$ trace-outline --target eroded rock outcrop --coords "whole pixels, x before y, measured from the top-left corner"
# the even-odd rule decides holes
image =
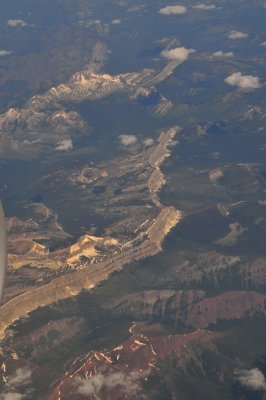
[[[199,329],[207,327],[228,320],[257,317],[266,315],[266,296],[262,294],[250,291],[235,291],[225,292],[216,296],[207,298],[203,291],[166,291],[146,291],[122,298],[112,304],[106,305],[106,307],[116,313],[129,315],[133,318],[144,319],[151,321],[165,321],[177,325],[179,324]]]
[[[266,315],[266,296],[255,292],[239,291],[234,291],[230,292],[226,292],[212,298],[208,298],[204,299],[192,306],[188,313],[185,321],[186,325],[201,328],[205,328],[211,325],[227,320],[232,320],[236,319],[249,318]]]
[[[169,280],[173,283],[174,281],[178,285],[184,285],[189,288],[192,285],[200,287],[221,287],[219,286],[235,289],[256,289],[260,287],[265,287],[266,283],[266,258],[252,258],[247,260],[245,257],[233,256],[224,255],[217,252],[203,252],[195,258],[194,254],[185,253],[183,259],[178,265],[171,267],[168,273]],[[167,282],[167,277],[164,278]]]
[[[154,291],[147,291],[138,293],[125,297],[105,306],[106,308],[111,310],[115,313],[130,315],[133,318],[153,320],[162,320],[176,322],[181,319],[183,314],[185,315],[187,309],[189,309],[193,304],[198,302],[205,297],[205,292],[201,290],[196,291],[192,290],[185,291],[165,290],[156,290]]]

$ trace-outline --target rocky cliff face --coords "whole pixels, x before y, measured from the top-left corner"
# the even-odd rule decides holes
[[[182,285],[188,287],[211,287],[217,288],[221,287],[229,289],[231,288],[244,289],[256,289],[265,287],[266,279],[266,262],[265,258],[249,258],[241,256],[231,256],[222,254],[215,251],[197,253],[185,251],[179,254],[181,260],[168,266],[167,274],[161,278],[166,283],[178,286]]]
[[[133,318],[144,319],[151,321],[157,320],[172,321],[177,322],[186,311],[189,308],[195,303],[197,303],[205,297],[205,292],[200,290],[196,291],[191,290],[185,291],[163,290],[157,291],[147,291],[133,294],[118,300],[112,304],[106,305],[106,307],[116,313],[129,315],[133,317]]]
[[[208,327],[222,321],[256,317],[257,316],[266,316],[266,296],[255,292],[239,291],[225,292],[219,295],[212,297],[206,297],[205,291],[189,291],[146,291],[122,298],[112,304],[106,305],[106,307],[116,313],[129,315],[133,318],[142,319],[152,321],[162,321],[179,325],[200,329]]]
[[[206,298],[193,305],[187,313],[185,320],[185,324],[188,326],[192,326],[200,328],[204,328],[222,321],[246,318],[261,317],[266,315],[266,296],[255,292],[237,291],[226,292],[212,298]]]

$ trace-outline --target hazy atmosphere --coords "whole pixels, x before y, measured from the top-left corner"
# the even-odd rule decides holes
[[[219,0],[202,3],[193,0],[179,3],[152,0],[0,0],[0,196],[5,216],[0,213],[0,295],[0,400],[266,400],[266,394],[266,68],[266,4],[264,0]]]

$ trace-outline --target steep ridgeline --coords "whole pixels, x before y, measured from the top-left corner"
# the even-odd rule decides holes
[[[236,320],[240,319],[266,315],[266,296],[262,294],[251,291],[231,291],[225,292],[213,297],[208,297],[204,291],[200,290],[182,290],[180,291],[168,290],[141,292],[124,297],[113,303],[106,305],[107,309],[111,310],[116,314],[128,315],[132,318],[141,320],[156,321],[162,321],[181,326],[192,327],[198,329],[204,329],[211,325],[228,320]]]
[[[147,163],[150,169],[147,185],[158,210],[158,214],[156,218],[148,223],[145,232],[137,233],[135,238],[121,247],[120,251],[112,255],[103,261],[87,266],[80,270],[63,275],[54,279],[49,283],[22,294],[14,298],[3,305],[0,310],[0,335],[3,337],[6,328],[11,325],[14,321],[19,319],[35,309],[69,297],[77,295],[84,289],[90,289],[96,286],[101,282],[107,279],[113,272],[121,269],[125,264],[154,255],[161,251],[161,245],[165,237],[168,233],[181,219],[181,212],[173,207],[164,207],[157,197],[157,192],[164,182],[164,177],[159,168],[164,160],[170,154],[168,147],[176,133],[181,129],[178,126],[160,134],[158,144],[149,150],[149,155]],[[43,253],[43,262],[45,262],[45,257],[49,257],[49,253]],[[153,172],[158,173],[158,179],[154,179]]]

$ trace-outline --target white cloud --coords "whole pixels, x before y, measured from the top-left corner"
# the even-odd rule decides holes
[[[246,370],[242,370],[237,372],[237,379],[242,385],[247,387],[250,389],[255,391],[260,390],[266,390],[266,381],[264,376],[262,372],[257,368],[252,368],[254,369]]]
[[[138,384],[134,382],[138,376],[136,372],[131,372],[128,376],[123,372],[110,372],[104,375],[101,372],[95,375],[91,378],[87,380],[77,381],[78,387],[78,393],[84,396],[97,396],[103,388],[109,390],[117,386],[123,387],[124,393],[131,393],[131,394],[135,393],[138,388]]]
[[[87,396],[95,394],[98,394],[101,389],[103,388],[105,379],[103,374],[95,374],[91,379],[85,380],[82,381],[78,389],[78,393],[82,395]]]
[[[231,50],[230,52],[216,51],[218,52],[214,52],[212,55],[213,57],[222,58],[233,57],[234,55],[234,54]]]
[[[143,140],[143,144],[148,147],[152,146],[154,143],[154,139],[152,138],[147,138]]]
[[[57,151],[68,151],[73,150],[73,143],[71,139],[63,139],[65,140],[61,140],[57,145],[55,149]]]
[[[150,138],[147,138],[143,140],[143,144],[148,147],[152,146],[154,143],[154,139]]]
[[[164,7],[159,10],[159,13],[163,15],[176,15],[183,14],[187,12],[187,8],[185,6],[179,5],[171,5],[173,6],[168,6]]]
[[[113,19],[111,23],[114,25],[120,24],[121,23],[121,19],[114,19],[114,21]]]
[[[1,394],[0,396],[0,400],[20,400],[25,399],[25,396],[22,394],[15,392],[9,392],[7,393]]]
[[[177,145],[178,143],[179,145],[179,141],[177,140],[173,140],[175,141],[170,142],[169,147],[173,147]]]
[[[23,368],[18,368],[8,379],[6,383],[8,387],[8,391],[4,393],[0,394],[0,400],[19,400],[32,398],[32,388],[25,388],[28,386],[32,383],[32,372],[29,368],[25,367]],[[23,387],[23,393],[16,392],[18,390],[21,392]]]
[[[0,57],[1,57],[11,54],[11,51],[3,50],[4,49],[0,50]]]
[[[250,75],[244,75],[243,76],[241,72],[236,72],[226,78],[224,81],[228,84],[232,86],[235,86],[239,88],[244,91],[249,91],[257,89],[261,87],[261,85],[258,77]]]
[[[187,49],[184,47],[178,47],[170,50],[165,50],[161,52],[161,55],[165,58],[169,59],[170,60],[177,60],[181,62],[183,62],[188,59],[189,54],[193,53],[195,51],[192,49]]]
[[[237,39],[243,39],[248,37],[248,34],[240,31],[238,31],[233,30],[229,32],[228,37],[230,39],[236,40]]]
[[[216,9],[216,5],[212,4],[208,5],[210,4],[201,3],[199,4],[198,4],[192,7],[195,9],[204,10],[208,11],[206,10],[212,10]]]
[[[11,27],[34,27],[34,25],[31,25],[25,22],[24,20],[20,19],[10,19],[7,21],[7,25]]]
[[[8,380],[8,385],[11,387],[17,387],[27,385],[31,382],[31,378],[32,372],[27,368],[20,368],[16,370],[14,375],[11,376]]]
[[[131,134],[124,134],[119,136],[120,142],[123,146],[127,146],[137,143],[137,137]]]
[[[264,42],[263,42],[259,45],[262,46],[266,47],[266,41]]]

